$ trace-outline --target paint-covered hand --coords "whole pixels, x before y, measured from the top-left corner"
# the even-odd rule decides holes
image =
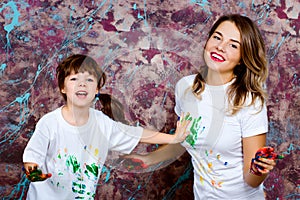
[[[188,127],[192,119],[192,116],[191,118],[190,113],[187,113],[185,116],[184,113],[181,113],[181,115],[178,121],[177,120],[177,125],[175,133],[175,138],[174,143],[179,143],[184,141],[189,134],[191,132],[188,129]]]
[[[144,163],[145,162],[141,159],[135,157],[140,157],[140,158],[144,157],[141,155],[137,155],[137,154],[135,155],[131,155],[127,157],[126,158],[123,162],[124,167],[128,170],[130,171],[133,170],[139,170],[148,168],[148,165]],[[131,158],[129,157],[132,156]]]
[[[43,181],[51,177],[52,175],[51,173],[45,174],[44,175],[40,169],[38,169],[37,165],[33,166],[28,166],[28,170],[27,171],[24,167],[23,169],[25,172],[27,179],[31,181],[32,182]]]
[[[273,169],[276,164],[275,160],[278,159],[282,159],[285,157],[282,155],[280,155],[274,152],[274,148],[270,147],[263,147],[259,149],[258,150],[255,155],[255,158],[252,159],[250,170],[250,173],[254,174],[258,176],[261,176],[268,173]]]

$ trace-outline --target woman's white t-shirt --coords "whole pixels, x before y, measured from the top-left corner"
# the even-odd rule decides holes
[[[250,106],[241,109],[236,115],[229,115],[225,113],[228,106],[226,91],[231,82],[221,86],[214,86],[206,85],[200,100],[193,95],[191,88],[196,75],[191,75],[182,78],[176,85],[175,96],[176,104],[175,111],[178,116],[182,112],[186,113],[189,112],[193,118],[191,123],[190,134],[182,144],[187,150],[191,156],[194,170],[194,195],[196,200],[217,199],[244,199],[264,199],[264,195],[262,186],[255,188],[250,187],[243,179],[243,163],[242,138],[256,135],[268,132],[268,123],[266,107],[264,104],[262,111],[259,106]]]
[[[31,138],[26,147],[23,156],[23,162],[30,162],[37,163],[44,173],[51,173],[53,177],[41,182],[31,182],[26,199],[51,199],[55,200],[60,199],[93,199],[95,195],[95,191],[101,171],[107,156],[108,150],[117,151],[123,153],[128,154],[135,148],[139,141],[144,128],[129,126],[112,120],[100,111],[90,108],[89,113],[89,120],[85,125],[78,127],[72,126],[65,121],[62,115],[62,109],[58,108],[42,117],[37,124],[34,133]]]

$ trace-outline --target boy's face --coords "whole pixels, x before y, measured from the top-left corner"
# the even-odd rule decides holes
[[[66,78],[65,76],[64,87],[61,91],[62,93],[66,94],[67,98],[67,104],[70,105],[78,107],[89,107],[93,101],[95,97],[95,96],[98,92],[97,84],[97,80],[95,76],[87,72],[78,72],[76,75],[74,71],[68,76]]]

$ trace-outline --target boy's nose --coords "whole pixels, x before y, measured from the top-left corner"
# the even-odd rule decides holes
[[[86,85],[85,81],[80,81],[79,86],[86,86]]]

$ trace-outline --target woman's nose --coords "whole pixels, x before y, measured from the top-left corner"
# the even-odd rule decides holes
[[[227,45],[223,42],[221,42],[217,45],[217,49],[220,51],[225,52],[225,45]]]

